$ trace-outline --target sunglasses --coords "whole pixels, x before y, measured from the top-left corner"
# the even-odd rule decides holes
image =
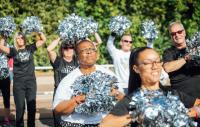
[[[181,33],[185,30],[180,30],[178,31],[169,33],[172,35],[170,36],[174,36],[178,33],[179,34],[183,34]]]
[[[123,42],[128,43],[132,43],[134,41],[122,40]]]
[[[68,49],[74,49],[74,47],[72,46],[66,46],[68,47],[66,47],[62,48],[67,50]]]

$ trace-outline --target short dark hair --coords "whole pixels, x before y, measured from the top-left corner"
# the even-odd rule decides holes
[[[75,49],[76,54],[78,54],[78,47],[81,43],[88,42],[92,44],[93,44],[94,47],[96,48],[94,44],[92,41],[85,39],[86,40],[82,40],[76,44]]]
[[[72,44],[67,43],[63,42],[62,41],[59,51],[60,56],[63,57],[63,50],[68,48],[71,47],[69,48],[74,48],[74,45]]]

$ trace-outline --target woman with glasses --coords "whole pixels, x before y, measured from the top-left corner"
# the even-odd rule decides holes
[[[160,76],[162,68],[162,62],[158,53],[154,49],[143,47],[131,52],[129,66],[130,64],[129,88],[128,86],[129,95],[125,96],[125,98],[116,104],[109,114],[101,121],[100,127],[122,127],[131,124],[131,127],[136,126],[149,126],[156,127],[173,126],[173,127],[177,126],[181,126],[183,125],[187,127],[194,125],[193,120],[192,122],[187,114],[187,111],[181,102],[176,95],[172,92],[162,87],[159,82],[160,80]],[[190,117],[193,114],[189,113]]]
[[[63,42],[60,47],[59,52],[59,56],[56,54],[55,49],[57,45],[61,43],[60,40],[60,38],[59,38],[55,40],[47,47],[48,54],[50,59],[50,63],[52,64],[54,71],[55,88],[54,91],[55,93],[55,91],[58,86],[58,85],[63,78],[78,66],[78,63],[75,54],[74,47],[75,45],[69,43],[71,42]],[[102,43],[102,41],[98,33],[94,33],[95,41],[94,43],[96,47],[97,46]]]
[[[55,40],[47,47],[47,49],[50,60],[51,65],[53,66],[54,74],[55,85],[54,86],[54,94],[61,80],[66,76],[73,70],[77,67],[78,67],[78,62],[75,54],[74,47],[75,45],[65,42],[60,42],[60,38],[59,38]],[[96,46],[102,42],[100,36],[99,37],[98,33],[94,33],[95,38],[97,42],[94,42]],[[54,116],[54,122],[55,126],[59,126],[58,125],[60,119],[59,116],[56,116],[53,112]],[[59,44],[61,43],[61,45],[59,49],[59,55],[56,54],[55,49],[58,44]]]
[[[61,120],[59,123],[59,127],[98,127],[100,121],[108,112],[113,106],[114,104],[112,100],[119,99],[123,98],[123,94],[119,92],[117,86],[116,88],[117,79],[110,70],[104,68],[96,65],[97,58],[98,56],[96,47],[94,43],[88,40],[81,40],[76,46],[76,52],[79,63],[79,67],[74,70],[69,74],[65,77],[63,79],[60,83],[57,89],[53,103],[54,112],[59,115],[62,115]]]
[[[55,83],[54,87],[55,87],[54,91],[55,91],[58,85],[63,78],[78,66],[78,64],[74,51],[74,45],[63,42],[63,43],[60,42],[60,38],[59,38],[55,40],[47,47],[48,54],[50,59],[51,66],[52,64],[54,71],[54,77]],[[56,46],[61,43],[59,50],[59,54],[58,56],[55,50]]]
[[[68,44],[64,42],[60,45],[59,51],[59,55],[57,55],[55,50],[56,46],[60,43],[60,38],[59,38],[55,40],[47,47],[47,49],[50,60],[51,65],[53,66],[54,74],[54,82],[55,80],[54,89],[54,95],[56,90],[58,86],[58,85],[62,79],[78,66],[78,63],[75,54],[74,49],[74,45],[70,44]],[[57,127],[60,119],[60,117],[55,115],[53,111],[54,122],[54,126]]]
[[[28,115],[27,126],[30,127],[35,127],[35,123],[36,103],[36,88],[37,90],[35,72],[34,60],[33,55],[35,51],[45,43],[46,39],[46,38],[43,33],[37,33],[38,37],[36,42],[32,44],[27,44],[26,38],[24,34],[21,32],[17,32],[14,38],[14,47],[10,47],[10,48],[3,45],[0,45],[0,50],[7,54],[7,56],[13,58],[14,62],[13,71],[14,75],[13,80],[13,90],[14,98],[16,109],[16,127],[23,127],[24,125],[24,121],[23,117],[24,117],[25,106],[25,102],[26,100]]]

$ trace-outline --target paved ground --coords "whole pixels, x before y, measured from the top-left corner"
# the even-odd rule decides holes
[[[37,81],[37,103],[36,101],[37,105],[36,122],[36,127],[53,127],[53,123],[51,109],[52,104],[53,88],[54,81],[53,78],[53,73],[49,73],[49,72],[47,73],[36,73]],[[14,101],[13,99],[12,92],[11,93],[11,100],[10,98],[11,104],[11,117],[14,124],[15,108]],[[2,109],[3,103],[1,94],[0,97],[0,127],[2,127],[1,126],[3,119],[3,114]],[[27,114],[25,113],[24,118],[26,124],[27,117]],[[12,87],[11,90],[12,91]]]

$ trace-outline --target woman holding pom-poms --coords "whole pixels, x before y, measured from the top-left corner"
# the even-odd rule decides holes
[[[128,90],[130,94],[125,97],[115,105],[115,107],[111,110],[110,114],[105,117],[101,123],[100,127],[123,127],[127,125],[131,124],[131,127],[196,127],[197,123],[193,121],[190,117],[195,116],[191,112],[191,108],[189,111],[180,100],[182,99],[178,97],[177,91],[172,90],[164,88],[160,83],[160,76],[162,69],[162,62],[158,53],[154,49],[146,47],[138,48],[131,52],[130,59],[130,67],[129,86]],[[195,107],[196,110],[200,111],[198,107]],[[195,117],[199,117],[198,115]]]
[[[55,40],[47,47],[47,49],[51,65],[53,66],[54,74],[54,79],[55,83],[54,88],[54,94],[56,90],[58,86],[58,85],[62,79],[78,66],[78,64],[74,51],[74,45],[70,44],[65,42],[61,43],[59,50],[60,54],[58,56],[56,53],[54,50],[54,49],[60,42],[60,38],[59,38]],[[60,120],[59,116],[55,116],[54,112],[53,114],[54,118],[54,123],[55,127],[59,126],[58,125],[59,120]]]
[[[28,115],[28,119],[27,121],[28,127],[35,127],[35,123],[36,103],[36,88],[37,90],[36,83],[36,79],[34,70],[35,70],[34,62],[33,57],[34,52],[45,43],[46,39],[44,35],[41,31],[41,29],[37,29],[37,28],[41,28],[41,24],[37,24],[38,19],[35,19],[35,17],[28,17],[23,23],[21,27],[22,29],[25,33],[29,33],[36,32],[38,36],[37,40],[38,39],[35,43],[31,44],[27,44],[26,38],[24,33],[20,32],[17,32],[14,38],[14,47],[12,48],[7,47],[3,45],[0,45],[0,49],[10,57],[14,58],[14,68],[13,72],[14,74],[13,85],[13,89],[14,99],[16,107],[16,127],[24,127],[24,122],[23,118],[25,107],[25,100],[26,100]]]
[[[4,119],[3,126],[6,126],[11,124],[10,117],[10,84],[9,71],[8,58],[5,53],[0,50],[0,89],[3,97],[4,109],[3,111],[4,115]],[[14,20],[11,16],[7,16],[7,17],[0,18],[0,45],[7,46],[7,47],[9,46],[8,42],[8,38],[12,35],[16,28],[16,26]]]
[[[89,34],[94,32],[94,35],[97,42],[97,46],[100,42],[101,44],[101,39],[98,34],[97,34],[93,28],[93,26],[94,26],[98,27],[96,23],[92,23],[92,20],[83,20],[83,18],[78,16],[74,14],[70,14],[72,15],[69,15],[59,24],[57,34],[58,32],[59,38],[53,41],[52,42],[47,48],[48,53],[51,65],[53,66],[54,73],[54,77],[55,83],[54,90],[54,94],[61,80],[66,76],[73,70],[78,66],[78,64],[74,49],[75,48],[75,44],[82,39],[87,37]],[[54,126],[57,127],[60,120],[60,116],[59,115],[55,115],[54,111],[53,113],[54,121]],[[56,46],[60,46],[59,51],[59,55],[57,55],[55,50]],[[87,23],[89,25],[81,26],[79,25],[83,25]],[[86,31],[90,31],[91,32],[86,32]],[[74,27],[69,27],[72,26]]]
[[[97,58],[97,50],[93,42],[87,40],[83,40],[76,44],[76,53],[78,57],[79,63],[79,67],[74,70],[69,74],[65,77],[63,79],[60,83],[57,89],[54,99],[53,104],[53,108],[56,114],[62,115],[59,127],[98,127],[99,122],[105,115],[113,106],[116,99],[120,99],[124,96],[118,91],[117,79],[110,70],[108,70],[99,66],[95,65]]]

